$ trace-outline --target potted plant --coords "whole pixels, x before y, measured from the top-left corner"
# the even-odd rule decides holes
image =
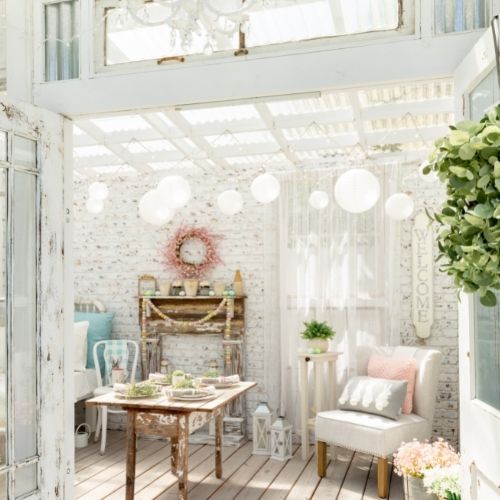
[[[461,500],[460,467],[461,466],[457,464],[449,467],[432,469],[426,473],[423,480],[428,492],[430,492],[436,495],[441,499],[446,500]]]
[[[479,293],[481,305],[493,307],[497,304],[498,291],[500,287],[500,272],[498,252],[500,241],[500,227],[498,223],[500,214],[500,105],[491,108],[480,122],[465,121],[450,127],[450,133],[436,142],[436,150],[431,154],[428,165],[423,170],[424,174],[435,173],[446,187],[447,198],[440,210],[430,216],[439,225],[438,244],[438,259],[442,264],[441,269],[453,278],[455,286],[466,293]]]
[[[428,442],[421,442],[414,440],[408,443],[403,443],[394,456],[394,466],[396,474],[405,477],[405,498],[408,500],[438,500],[438,496],[435,494],[433,489],[426,490],[424,483],[424,479],[427,475],[431,475],[435,470],[453,466],[459,464],[459,456],[451,446],[447,442],[440,438],[432,444]]]
[[[125,369],[120,366],[121,364],[121,357],[117,358],[112,358],[111,382],[113,384],[118,383],[122,383],[125,379]]]
[[[301,334],[302,338],[308,341],[308,350],[313,354],[318,354],[326,352],[329,346],[329,340],[333,338],[336,332],[325,322],[319,322],[315,320],[308,322],[304,322],[305,329]]]
[[[184,382],[186,378],[185,372],[181,370],[175,370],[172,374],[172,384],[173,386],[177,386],[180,383]]]

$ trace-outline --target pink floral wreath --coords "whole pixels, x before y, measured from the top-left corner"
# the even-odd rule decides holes
[[[217,244],[221,237],[206,228],[180,226],[176,231],[165,247],[163,251],[164,262],[167,267],[175,270],[183,278],[199,279],[203,277],[216,266],[222,262],[218,254]],[[198,264],[186,262],[182,259],[181,252],[181,247],[189,240],[198,240],[203,243],[205,250],[204,261]]]

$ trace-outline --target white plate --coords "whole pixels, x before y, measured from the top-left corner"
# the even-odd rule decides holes
[[[171,396],[170,399],[176,401],[191,402],[196,401],[200,401],[213,399],[218,396],[215,394],[208,394],[204,395],[193,395],[175,396]]]
[[[122,393],[115,393],[116,397],[120,398],[121,399],[147,399],[154,398],[162,396],[162,394],[158,393],[150,395],[144,396],[146,395],[129,395]]]
[[[222,389],[233,388],[238,386],[241,384],[238,382],[228,382],[226,383],[219,383],[213,384],[216,389]]]

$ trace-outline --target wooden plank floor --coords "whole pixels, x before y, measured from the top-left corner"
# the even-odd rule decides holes
[[[338,449],[335,462],[329,461],[326,478],[321,479],[317,476],[315,458],[311,451],[307,461],[301,460],[300,447],[295,447],[293,459],[284,463],[261,456],[252,455],[250,442],[239,448],[223,447],[223,478],[217,479],[214,473],[214,447],[206,445],[190,445],[189,500],[255,500],[259,499],[272,500],[284,499],[299,500],[309,499],[320,500],[377,500],[376,475],[376,461],[369,455]],[[92,443],[88,447],[76,451],[75,498],[89,500],[108,499],[119,500],[125,498],[125,432],[108,431],[107,451],[103,457],[99,453],[99,445]],[[170,445],[164,441],[138,440],[136,490],[135,499],[140,500],[173,500],[177,498],[177,481],[170,471]],[[392,473],[391,478],[389,500],[404,500],[402,479]]]

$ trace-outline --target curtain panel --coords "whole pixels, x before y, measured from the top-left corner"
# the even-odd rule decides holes
[[[308,348],[300,336],[304,322],[313,319],[328,322],[337,333],[330,347],[343,353],[338,362],[337,380],[341,386],[355,371],[355,350],[358,345],[384,345],[399,344],[399,241],[398,226],[385,215],[384,206],[386,198],[398,190],[399,167],[393,165],[378,167],[367,167],[380,179],[381,197],[373,209],[361,214],[350,214],[339,207],[334,200],[334,185],[344,169],[311,170],[278,174],[281,185],[281,193],[278,201],[269,209],[266,246],[267,263],[266,302],[267,359],[266,384],[271,405],[298,427],[300,402],[297,352]],[[308,205],[308,196],[315,189],[327,191],[331,203],[323,210],[316,210]]]

